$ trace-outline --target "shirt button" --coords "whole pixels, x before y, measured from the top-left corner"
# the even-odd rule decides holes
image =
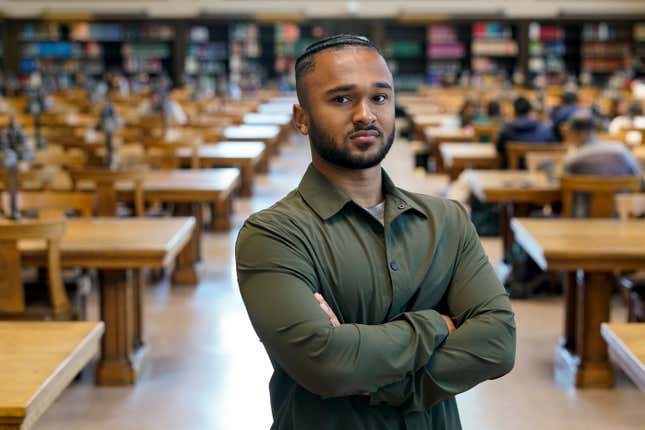
[[[394,261],[393,260],[390,264],[390,267],[393,271],[397,271],[399,268],[398,264]]]
[[[405,209],[406,206],[405,203],[402,203],[398,205],[398,209],[403,210],[401,209]]]

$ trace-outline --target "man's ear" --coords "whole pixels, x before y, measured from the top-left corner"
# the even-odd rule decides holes
[[[293,104],[293,120],[294,124],[297,129],[301,134],[306,135],[309,133],[309,118],[307,114],[303,108],[300,104]]]

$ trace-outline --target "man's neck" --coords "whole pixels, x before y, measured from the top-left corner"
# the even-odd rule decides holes
[[[334,165],[314,155],[312,161],[314,167],[336,186],[344,192],[357,204],[362,207],[367,208],[374,206],[380,203],[384,200],[382,189],[382,174],[380,164],[370,168],[364,169],[348,169]]]

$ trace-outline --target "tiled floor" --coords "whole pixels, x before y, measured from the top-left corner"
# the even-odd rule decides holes
[[[271,422],[268,393],[268,381],[271,374],[270,364],[249,323],[236,286],[233,256],[233,247],[238,228],[247,215],[271,204],[296,186],[308,163],[308,146],[303,140],[294,140],[272,164],[271,174],[259,178],[253,199],[239,199],[236,203],[235,229],[228,233],[208,234],[204,241],[206,265],[203,269],[203,280],[197,288],[170,288],[167,283],[148,287],[146,295],[147,360],[138,384],[132,387],[94,387],[90,372],[85,372],[83,380],[69,387],[36,425],[36,430],[87,429],[125,430],[132,429],[268,429]],[[480,430],[551,429],[645,429],[645,396],[619,373],[616,388],[609,390],[567,390],[555,384],[552,377],[553,353],[562,325],[562,306],[560,297],[540,297],[514,303],[518,326],[518,345],[517,364],[512,373],[499,380],[487,382],[458,397],[464,428]],[[399,185],[416,191],[435,192],[445,187],[445,177],[422,178],[413,171],[409,149],[401,143],[395,145],[386,163],[387,169]],[[500,254],[500,241],[488,239],[484,242],[492,261],[496,261]],[[612,310],[615,319],[624,321],[624,310],[618,300]],[[96,315],[96,302],[91,307]]]

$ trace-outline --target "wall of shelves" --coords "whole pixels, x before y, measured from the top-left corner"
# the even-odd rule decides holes
[[[296,57],[311,42],[325,35],[344,32],[351,32],[368,36],[382,49],[396,76],[398,89],[412,89],[422,83],[436,84],[455,78],[465,70],[476,73],[489,80],[509,78],[518,70],[525,71],[528,84],[539,74],[545,74],[549,84],[560,84],[567,74],[577,76],[590,71],[596,83],[602,83],[613,71],[620,70],[645,74],[645,23],[632,20],[605,22],[571,19],[477,21],[464,19],[447,22],[402,22],[392,19],[333,19],[296,22],[255,22],[249,19],[228,20],[219,18],[181,20],[99,19],[92,21],[53,22],[38,20],[7,20],[0,53],[7,71],[15,72],[23,81],[38,66],[59,76],[62,81],[72,81],[74,74],[80,71],[96,76],[113,69],[121,70],[130,75],[145,72],[152,74],[167,73],[176,84],[202,74],[212,79],[221,74],[247,88],[260,86],[271,79],[293,83],[292,69]]]

